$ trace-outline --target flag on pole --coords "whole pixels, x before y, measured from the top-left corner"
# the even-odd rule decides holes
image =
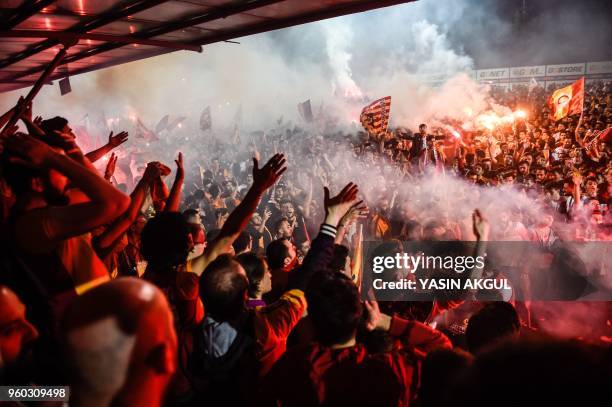
[[[235,124],[234,129],[234,134],[232,142],[235,145],[239,145],[241,141],[240,136],[240,131],[238,125],[239,124]]]
[[[167,114],[159,121],[155,128],[155,133],[159,133],[168,127],[169,117],[169,115]]]
[[[365,130],[374,135],[380,135],[385,133],[388,126],[390,109],[391,99],[391,95],[383,98],[379,99],[364,107],[361,113],[360,118],[361,123]]]
[[[201,114],[200,119],[200,129],[203,131],[210,130],[212,126],[212,123],[210,106],[207,106],[203,111]]]
[[[307,100],[297,105],[299,114],[306,123],[311,123],[313,120],[313,115],[311,103],[310,99]]]
[[[178,126],[180,127],[181,123],[187,118],[184,116],[180,116],[176,118],[167,125],[166,130],[169,132],[173,130]]]
[[[572,84],[560,89],[554,91],[548,102],[555,120],[557,121],[569,115],[576,114],[581,114],[583,109],[584,95],[584,77],[583,77]]]
[[[539,86],[539,85],[535,78],[532,77],[529,83],[528,89],[530,93],[531,92],[535,89],[535,88]]]
[[[589,137],[589,141],[585,141],[585,146],[586,144],[589,149],[594,142],[598,141],[603,142],[605,143],[610,141],[612,130],[612,126],[602,130],[593,130],[591,133]]]

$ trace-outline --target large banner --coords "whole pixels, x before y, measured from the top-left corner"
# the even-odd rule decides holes
[[[567,76],[584,75],[585,71],[585,63],[575,63],[571,64],[547,65],[546,72],[546,76]]]
[[[538,77],[542,77],[546,75],[546,68],[545,64],[540,66],[530,66],[518,67],[510,68],[510,78],[525,78]]]
[[[497,69],[487,69],[477,70],[477,80],[482,81],[494,80],[507,79],[509,78],[509,68],[499,68]]]
[[[479,82],[493,84],[506,84],[510,87],[528,82],[532,78],[537,78],[538,84],[543,85],[545,84],[558,87],[571,83],[580,77],[584,75],[588,84],[595,80],[612,80],[612,61],[601,61],[599,62],[577,63],[550,65],[546,65],[511,67],[496,68],[473,70],[466,71],[466,75]],[[439,73],[414,74],[413,76],[416,80],[434,86],[439,86],[445,82],[451,75]]]
[[[601,62],[593,62],[587,63],[586,72],[587,75],[600,74],[612,74],[612,61],[605,61]]]

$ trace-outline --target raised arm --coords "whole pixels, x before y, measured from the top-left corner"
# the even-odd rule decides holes
[[[303,205],[303,213],[305,218],[310,218],[310,214],[313,191],[313,178],[309,176],[309,183],[307,192],[304,204]]]
[[[128,140],[128,133],[124,131],[116,135],[113,135],[113,132],[110,133],[108,143],[101,147],[84,155],[89,161],[93,163],[97,161],[106,154],[114,149]]]
[[[477,208],[475,209],[472,215],[473,225],[473,232],[477,239],[476,247],[474,257],[475,258],[482,256],[484,257],[486,252],[487,243],[489,239],[490,227],[488,221]],[[477,279],[482,276],[483,268],[474,266],[470,271],[470,279]]]
[[[422,358],[429,352],[436,349],[452,349],[452,343],[448,337],[441,332],[424,324],[417,321],[411,321],[395,316],[392,317],[380,312],[378,305],[376,301],[365,301],[364,304],[368,312],[368,318],[366,322],[366,329],[371,330],[382,330],[388,332],[390,336],[397,338],[402,342],[404,346],[413,351],[416,356]]]
[[[6,149],[13,154],[11,161],[16,164],[45,169],[53,169],[65,175],[73,184],[87,195],[90,201],[73,205],[53,207],[47,207],[47,211],[45,231],[49,240],[59,240],[87,233],[96,227],[110,222],[125,211],[130,203],[129,198],[111,185],[96,173],[69,157],[56,152],[43,142],[23,133],[17,133],[6,140],[5,145]]]
[[[266,224],[269,219],[271,218],[272,212],[266,207],[264,210],[262,217],[262,221],[259,227],[258,232],[261,234],[263,234],[266,228]]]
[[[106,179],[110,183],[113,176],[116,168],[117,157],[114,153],[112,153],[107,163],[104,173],[104,179]]]
[[[314,240],[299,270],[289,283],[291,288],[305,289],[312,274],[317,271],[326,269],[333,255],[333,247],[337,232],[337,228],[341,220],[349,210],[362,204],[362,201],[357,201],[358,187],[352,183],[348,183],[337,196],[330,197],[330,191],[326,186],[324,189],[324,204],[326,215],[320,231]]]
[[[581,189],[582,179],[583,181],[581,174],[577,172],[573,172],[575,173],[572,175],[572,179],[574,186],[573,190],[573,194],[575,209],[579,211],[582,207],[581,196]]]
[[[367,218],[368,212],[368,208],[362,201],[356,205],[353,205],[345,215],[341,219],[338,225],[336,238],[335,241],[336,244],[340,244],[343,242],[346,232],[353,222],[358,220]]]
[[[148,164],[143,176],[130,196],[131,199],[130,204],[126,211],[117,219],[99,236],[95,240],[95,246],[98,251],[105,251],[112,248],[113,244],[126,232],[136,219],[141,209],[151,184],[160,174],[158,163],[154,162]]]
[[[275,154],[266,164],[265,166],[260,169],[257,159],[253,158],[253,184],[242,201],[232,212],[224,224],[219,236],[208,246],[203,254],[192,261],[192,271],[197,274],[201,274],[209,263],[222,254],[229,252],[233,243],[240,233],[244,230],[257,207],[265,191],[275,184],[286,169],[285,165],[286,161],[283,154]]]
[[[576,126],[574,134],[576,142],[580,145],[583,146],[584,139],[581,139],[579,134],[578,129],[581,127],[583,119],[583,113],[581,113],[579,120]]]
[[[181,152],[179,152],[178,157],[175,161],[177,168],[175,179],[169,194],[164,211],[167,212],[175,212],[179,211],[181,196],[181,192],[184,184],[184,180],[185,176],[183,164],[183,156]]]

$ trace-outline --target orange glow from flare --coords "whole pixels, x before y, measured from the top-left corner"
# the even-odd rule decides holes
[[[521,110],[516,110],[518,111],[514,112],[514,116],[518,118],[523,119],[527,117],[527,115],[525,111]]]
[[[475,118],[475,123],[477,127],[485,128],[491,130],[503,125],[508,125],[514,123],[518,119],[523,119],[527,117],[527,113],[522,110],[519,110],[503,116],[500,116],[495,113],[490,111],[479,115]]]

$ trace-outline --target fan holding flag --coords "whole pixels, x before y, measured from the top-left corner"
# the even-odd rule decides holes
[[[360,120],[362,125],[367,132],[377,138],[378,138],[386,133],[389,121],[391,99],[391,95],[377,100],[364,107],[360,116]]]
[[[563,88],[558,89],[554,91],[548,102],[552,112],[554,120],[556,121],[560,120],[569,115],[577,114],[581,114],[583,110],[584,98],[584,77],[583,77],[570,85]]]

